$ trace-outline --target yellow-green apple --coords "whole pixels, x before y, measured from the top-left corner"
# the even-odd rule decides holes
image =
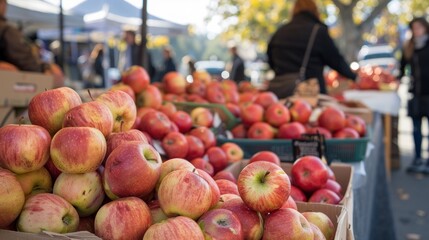
[[[240,116],[240,108],[237,104],[231,103],[226,103],[225,105],[226,107],[235,117],[239,118]]]
[[[224,179],[219,179],[215,181],[220,191],[220,193],[221,195],[226,194],[233,194],[240,195],[238,189],[237,184],[231,181]]]
[[[221,195],[223,202],[219,207],[225,209],[232,211],[238,218],[240,222],[242,227],[243,235],[244,239],[261,239],[263,232],[263,220],[261,214],[249,208],[243,201],[239,196],[233,195],[237,197],[230,196],[230,198],[224,197],[227,195]]]
[[[293,201],[299,201],[306,202],[308,201],[307,197],[304,192],[297,187],[296,187],[292,185],[291,188],[290,196],[295,200]]]
[[[218,186],[214,179],[206,172],[205,171],[200,169],[196,169],[196,170],[200,176],[206,180],[210,187],[212,191],[212,198],[211,207],[214,207],[218,202],[220,198],[220,191]]]
[[[96,215],[94,224],[95,228],[95,234],[99,237],[103,239],[142,239],[150,225],[152,224],[150,209],[144,201],[136,197],[128,197],[115,200],[104,205],[99,209]]]
[[[178,132],[169,132],[162,140],[162,147],[164,150],[168,158],[184,158],[186,157],[188,153],[189,145],[186,138],[182,133]]]
[[[161,207],[167,216],[175,216],[179,215],[188,217],[193,219],[197,219],[211,207],[212,201],[212,191],[210,186],[205,179],[198,174],[195,170],[191,171],[184,169],[180,169],[170,173],[166,176],[165,176],[160,185],[158,191],[158,199]]]
[[[309,121],[310,117],[312,113],[312,108],[310,104],[304,100],[295,100],[289,108],[290,113],[292,121],[294,122],[298,122],[303,124],[307,124]]]
[[[193,81],[193,82],[189,84],[186,88],[187,93],[193,95],[191,94],[197,95],[201,97],[204,97],[206,92],[206,86],[203,82],[199,81]]]
[[[239,101],[239,94],[236,90],[230,89],[222,89],[222,91],[221,91],[224,96],[225,100],[225,103],[230,103],[237,104]]]
[[[101,164],[105,156],[107,147],[105,138],[101,131],[95,128],[87,127],[67,127],[69,128],[64,128],[57,132],[52,139],[50,150],[51,158],[55,166],[61,171],[67,173],[82,173],[95,171]]]
[[[125,84],[121,82],[121,83],[114,84],[110,89],[111,90],[120,90],[125,92],[126,93],[135,101],[135,94],[134,90],[130,86]]]
[[[22,174],[17,175],[16,177],[19,182],[20,183],[26,197],[27,199],[30,195],[34,195],[40,193],[50,193],[52,190],[52,180],[50,174],[46,168],[43,167],[39,169],[34,171]]]
[[[237,181],[235,177],[231,172],[226,170],[224,170],[217,172],[213,177],[214,181],[215,180],[223,179],[228,180],[234,183],[238,182]]]
[[[264,110],[262,106],[258,104],[252,103],[248,104],[245,104],[240,106],[241,119],[243,123],[247,126],[251,126],[253,124],[257,122],[262,122],[263,120],[264,114]]]
[[[170,159],[162,163],[160,169],[160,175],[157,183],[156,190],[158,190],[159,186],[161,183],[164,177],[168,175],[171,172],[181,169],[185,169],[189,171],[193,171],[195,167],[188,161],[184,159],[178,158],[173,158],[175,159]]]
[[[121,81],[125,84],[131,87],[136,94],[137,94],[144,90],[150,83],[150,78],[147,72],[143,67],[134,65],[127,69],[122,73]]]
[[[331,133],[328,129],[321,127],[310,127],[312,128],[308,128],[306,132],[308,134],[318,134],[323,135],[325,139],[330,139],[332,138],[332,134]]]
[[[303,212],[302,214],[307,220],[309,222],[313,224],[318,227],[323,234],[326,239],[327,240],[333,240],[335,236],[335,227],[333,223],[327,215],[322,212]]]
[[[101,176],[98,172],[94,171],[95,172],[91,172],[80,174],[72,174],[62,173],[56,180],[53,189],[53,193],[57,195],[62,197],[74,206],[78,213],[80,217],[86,217],[96,213],[102,204],[104,199],[104,193]]]
[[[54,182],[56,179],[62,172],[55,166],[50,157],[49,158],[47,162],[44,166],[48,171],[51,177],[51,180]]]
[[[194,136],[190,135],[186,135],[185,137],[186,137],[189,147],[187,157],[186,155],[186,159],[192,160],[190,159],[200,158],[204,156],[205,150],[203,142],[198,138]]]
[[[99,129],[103,134],[106,138],[112,131],[114,122],[112,113],[108,107],[105,104],[95,101],[84,103],[71,109],[66,113],[64,118],[63,127],[91,127]]]
[[[95,216],[91,216],[89,217],[80,217],[79,222],[78,228],[77,228],[76,232],[83,231],[87,231],[91,233],[95,234],[94,224],[95,220]]]
[[[232,127],[231,132],[234,138],[246,138],[247,136],[247,130],[244,124],[240,124],[236,125],[233,129]]]
[[[140,125],[138,129],[142,131],[146,132],[153,138],[158,140],[163,138],[170,132],[171,126],[171,122],[167,116],[164,113],[157,111],[153,112],[149,112],[147,113],[142,117]]]
[[[192,122],[192,124],[196,126],[201,126],[208,127],[208,128],[212,127],[214,118],[212,113],[209,109],[202,107],[196,107],[198,108],[194,108],[190,113],[190,115]]]
[[[309,223],[306,219],[302,214],[295,210],[290,208],[280,209],[276,211],[269,214],[265,220],[264,227],[263,239],[278,239],[291,240],[295,239],[306,240],[312,240],[314,237],[313,231]]]
[[[313,240],[326,240],[326,238],[318,227],[314,224],[310,222],[309,223],[313,232],[314,236]]]
[[[269,91],[265,91],[258,94],[257,93],[257,97],[254,102],[260,105],[265,109],[266,109],[271,105],[277,103],[278,103],[279,99],[278,98],[274,93]]]
[[[314,192],[313,192],[308,201],[309,202],[323,203],[332,204],[338,204],[341,200],[340,196],[336,193],[328,189],[327,189],[321,188],[323,189],[319,189]]]
[[[273,163],[264,161],[259,161],[247,165],[241,172],[237,180],[237,184],[240,195],[245,203],[253,210],[263,213],[271,212],[280,208],[290,195],[290,182],[288,176],[281,167]]]
[[[39,94],[32,98],[29,104],[28,108],[28,112],[29,118],[32,124],[38,125],[44,128],[53,136],[58,130],[62,128],[64,116],[69,110],[83,103],[78,93],[72,89],[67,87],[55,88],[57,89],[48,90]]]
[[[16,178],[15,174],[6,169],[0,169],[0,187],[1,185],[0,192],[0,229],[5,228],[12,224],[19,215],[24,205],[25,199],[24,192],[20,184]]]
[[[239,99],[239,103],[253,103],[256,99],[257,98],[257,94],[254,93],[256,92],[242,92],[241,94],[240,92]]]
[[[170,115],[170,120],[177,125],[178,128],[181,133],[185,133],[189,132],[192,127],[192,119],[190,115],[186,112],[182,111],[176,111],[171,117]]]
[[[336,181],[328,178],[328,179],[326,183],[322,188],[325,188],[330,190],[336,193],[341,197],[342,188],[340,184]]]
[[[189,134],[198,138],[203,142],[205,150],[207,151],[210,147],[216,146],[216,138],[214,134],[209,128],[201,126],[193,129],[189,132]]]
[[[8,124],[0,129],[0,167],[8,169],[15,173],[20,174],[33,171],[39,169],[48,161],[49,155],[49,147],[51,143],[51,137],[45,129],[36,125],[28,125]]]
[[[107,145],[107,149],[105,158],[107,159],[107,158],[113,150],[123,143],[133,141],[139,141],[143,143],[149,143],[147,138],[145,134],[140,131],[135,129],[132,129],[127,131],[114,133],[109,134],[106,139]]]
[[[231,142],[227,142],[221,145],[222,150],[226,153],[227,157],[229,163],[234,163],[242,160],[244,155],[244,153],[240,146],[239,146],[235,143]]]
[[[266,139],[264,140],[272,139],[274,138],[276,134],[276,130],[269,124],[265,122],[255,122],[257,123],[253,123],[248,130],[247,135],[248,138],[251,139]]]
[[[365,122],[361,117],[354,115],[347,115],[346,118],[346,127],[352,128],[358,132],[361,137],[362,137],[365,135],[366,131],[366,126]]]
[[[126,197],[131,196],[140,197],[144,197],[150,194],[155,187],[160,175],[160,169],[162,161],[159,154],[151,145],[140,142],[128,142],[122,144],[112,151],[105,164],[104,179],[109,187],[110,191],[115,195],[119,197]]]
[[[273,163],[279,166],[280,166],[280,162],[281,162],[278,156],[278,155],[273,152],[269,151],[260,151],[252,155],[252,156],[249,161],[249,164],[254,162],[261,161],[265,161]]]
[[[313,156],[305,156],[296,160],[292,166],[291,171],[291,175],[294,185],[298,187],[305,192],[312,192],[320,188],[325,185],[328,179],[328,173],[327,168],[320,158]]]
[[[216,146],[212,146],[214,147],[210,147],[206,152],[207,158],[208,158],[208,162],[213,166],[214,170],[215,173],[220,171],[226,168],[227,167],[229,162],[226,153],[221,149],[223,148]]]
[[[178,94],[182,94],[186,92],[186,87],[187,83],[185,78],[179,73],[175,71],[167,73],[163,78],[162,81],[166,92],[169,93]]]
[[[205,240],[204,235],[198,224],[193,220],[187,217],[182,216],[174,217],[158,223],[151,225],[144,236],[143,240],[162,239],[166,239],[185,240],[189,239],[196,240]]]
[[[176,106],[171,102],[165,102],[158,110],[162,112],[170,118],[171,118],[171,117],[177,110]]]
[[[334,138],[343,139],[347,138],[352,139],[356,139],[360,137],[359,133],[354,129],[352,128],[346,127],[344,128],[339,130],[335,132],[333,136]]]
[[[290,115],[289,111],[287,107],[281,103],[274,103],[267,108],[264,113],[264,118],[266,122],[275,127],[278,127],[285,123],[288,123],[290,120]]]
[[[337,108],[332,106],[327,106],[322,112],[319,116],[317,121],[319,126],[325,128],[330,131],[333,132],[337,131],[345,127],[346,125],[346,120],[345,115],[343,111]]]
[[[199,218],[198,223],[201,227],[206,239],[223,239],[240,240],[244,239],[243,236],[242,227],[240,222],[238,218],[234,213],[229,210],[225,209],[214,209],[209,211],[204,214]]]
[[[113,116],[114,123],[113,126],[113,132],[125,131],[131,129],[135,121],[136,117],[136,106],[133,100],[129,95],[122,91],[118,90],[111,90],[107,92],[100,95],[100,96],[95,100],[105,104],[110,110]]]
[[[76,231],[79,224],[79,215],[73,206],[63,198],[57,195],[49,193],[40,193],[30,197],[25,203],[22,211],[17,222],[17,229],[22,232],[39,233],[43,231],[46,231],[58,233],[67,233]]]
[[[159,204],[159,201],[157,200],[153,200],[148,203],[148,204],[151,214],[152,224],[158,223],[168,219],[168,217],[162,210]]]
[[[190,162],[195,168],[203,170],[211,176],[215,175],[214,174],[214,168],[212,164],[208,162],[209,161],[203,158],[195,158],[190,161]]]
[[[278,130],[277,137],[277,138],[286,139],[299,139],[303,136],[301,135],[306,133],[306,130],[304,126],[299,122],[292,122],[290,123],[286,123],[281,125]]]
[[[286,201],[282,206],[281,208],[291,208],[297,210],[298,210],[295,200],[293,199],[291,195],[290,195],[288,199]]]

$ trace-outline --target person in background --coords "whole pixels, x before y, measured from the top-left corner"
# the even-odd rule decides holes
[[[426,161],[425,167],[421,168],[423,164],[421,153],[422,149],[422,121],[423,117],[429,118],[429,70],[428,66],[429,60],[429,23],[422,17],[417,17],[412,20],[409,25],[412,34],[410,39],[404,45],[402,53],[401,64],[399,78],[402,78],[405,74],[405,66],[410,66],[411,80],[409,91],[412,96],[408,103],[408,115],[412,118],[413,126],[413,136],[415,147],[414,158],[410,166],[405,169],[409,172],[418,172],[423,171],[423,173],[429,174],[429,161]]]
[[[350,68],[339,51],[329,34],[327,26],[321,22],[318,10],[314,0],[296,0],[295,4],[292,10],[292,20],[288,23],[280,26],[269,41],[267,50],[268,62],[276,77],[286,74],[294,73],[298,73],[302,64],[304,55],[314,26],[317,24],[320,26],[316,33],[314,44],[311,52],[304,79],[317,78],[319,83],[320,93],[327,94],[323,73],[324,68],[326,65],[340,73],[342,75],[350,79],[355,80],[357,76]],[[281,98],[288,96],[278,96]]]
[[[97,44],[91,53],[90,57],[92,64],[92,69],[94,76],[94,80],[93,85],[98,87],[105,88],[106,84],[105,83],[105,78],[103,62],[104,60],[104,48],[103,44]]]
[[[176,71],[176,65],[173,59],[173,51],[171,47],[169,46],[164,46],[162,51],[163,55],[163,66],[161,70],[161,74],[160,78],[161,82],[163,78],[168,72]]]
[[[120,53],[118,68],[121,71],[123,71],[130,67],[139,63],[139,46],[136,42],[136,32],[131,30],[128,30],[124,32],[124,34],[123,39],[126,45],[126,46],[125,50]]]
[[[245,69],[244,62],[242,58],[239,55],[237,51],[237,47],[235,46],[233,46],[229,49],[232,56],[232,64],[230,72],[230,76],[229,78],[237,83],[238,83],[241,81],[245,80],[245,72],[244,74]]]

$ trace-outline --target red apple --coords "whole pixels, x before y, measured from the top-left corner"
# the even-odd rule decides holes
[[[280,126],[279,130],[278,131],[277,138],[286,139],[300,139],[302,135],[306,133],[306,131],[305,126],[298,122],[292,122],[290,123],[286,123]]]
[[[126,198],[122,198],[103,205],[97,213],[95,219],[95,232],[97,236],[103,239],[143,239],[144,236],[149,227],[152,223],[151,216],[149,208],[143,200],[135,197],[130,197]]]
[[[147,132],[152,138],[157,139],[161,139],[167,135],[170,132],[171,128],[171,123],[167,116],[164,113],[156,111],[154,112],[149,112],[147,113],[142,117],[140,125],[138,129],[142,131]]]
[[[47,162],[44,166],[48,171],[52,179],[52,181],[55,181],[56,179],[62,172],[55,166],[50,157],[49,157]]]
[[[263,239],[279,239],[290,240],[294,239],[307,240],[313,240],[314,236],[313,232],[309,223],[302,214],[295,210],[290,208],[280,209],[276,211],[269,214],[265,221]]]
[[[290,120],[290,115],[289,111],[286,106],[280,103],[274,103],[267,108],[264,114],[264,118],[266,122],[275,127],[278,127],[285,123],[288,123]]]
[[[263,120],[264,115],[264,111],[263,107],[258,104],[256,104],[250,103],[252,104],[246,104],[241,106],[240,110],[241,114],[241,119],[242,121],[245,125],[249,126],[257,122],[262,122]]]
[[[351,139],[355,139],[359,138],[359,134],[356,130],[352,128],[347,127],[342,129],[341,129],[335,132],[333,136],[335,138],[344,139],[346,138]]]
[[[201,227],[206,239],[221,239],[240,240],[244,239],[243,236],[241,224],[239,219],[234,213],[229,210],[225,209],[215,209],[209,211],[202,215],[198,221],[198,223]]]
[[[279,158],[274,152],[268,151],[262,151],[255,153],[250,159],[249,164],[254,162],[261,161],[265,161],[273,163],[279,166],[280,166],[280,162],[281,162]]]
[[[233,129],[232,127],[231,132],[234,138],[246,138],[247,136],[247,130],[245,126],[243,125],[245,124],[240,124],[236,125]]]
[[[117,83],[119,84],[115,84],[109,89],[112,90],[120,90],[125,92],[126,93],[135,101],[135,93],[132,87],[130,87],[130,86],[123,83]]]
[[[203,82],[199,81],[194,81],[188,85],[187,88],[187,93],[193,95],[191,94],[197,95],[201,97],[205,96],[206,90],[206,86]]]
[[[226,79],[221,82],[221,88],[224,90],[229,90],[238,91],[238,87],[237,83],[233,80],[229,79]]]
[[[203,170],[208,174],[211,176],[215,175],[214,174],[214,168],[212,164],[211,164],[206,160],[202,158],[196,158],[190,161],[190,162],[195,168]]]
[[[185,133],[189,132],[192,127],[192,120],[191,116],[187,113],[183,111],[176,111],[170,118],[170,120],[177,125],[178,128],[181,133]]]
[[[293,199],[291,195],[290,195],[288,199],[286,201],[282,206],[281,208],[291,208],[295,210],[298,210],[295,200]]]
[[[122,73],[122,75],[121,79],[123,83],[130,86],[136,94],[137,94],[144,90],[150,83],[150,78],[146,70],[142,67],[134,65],[127,69]]]
[[[184,98],[180,95],[175,94],[171,93],[164,93],[162,96],[163,101],[166,102],[179,102],[184,101]]]
[[[236,143],[230,142],[225,142],[227,143],[222,144],[221,149],[226,153],[227,157],[229,163],[234,163],[242,160],[244,155],[244,153],[240,146],[239,147]]]
[[[328,216],[322,212],[305,212],[301,214],[306,218],[308,222],[314,224],[321,231],[324,236],[326,240],[333,240],[335,236],[335,227],[334,225]]]
[[[175,123],[170,121],[170,126],[171,124],[170,128],[170,132],[179,132],[179,128],[178,127]]]
[[[170,132],[163,138],[162,142],[162,146],[168,157],[169,158],[184,158],[186,157],[188,153],[189,145],[186,138],[182,133],[178,132]]]
[[[259,104],[260,105],[265,109],[266,109],[271,105],[277,103],[278,103],[279,99],[278,98],[273,92],[267,91],[266,92],[262,92],[258,94],[256,100],[255,98],[255,103]]]
[[[38,125],[44,128],[53,136],[58,130],[62,128],[64,116],[69,110],[83,103],[78,93],[72,89],[67,87],[55,88],[57,89],[48,90],[39,94],[32,98],[29,104],[28,108],[28,112],[29,118],[32,124]]]
[[[206,152],[209,163],[214,167],[214,171],[215,173],[224,169],[228,166],[228,159],[226,154],[222,149],[222,148],[215,146],[208,148],[207,152]]]
[[[323,189],[323,188],[314,192],[309,199],[308,202],[324,203],[331,204],[338,204],[341,200],[341,199],[338,194],[328,189]]]
[[[303,124],[307,124],[309,121],[310,117],[312,113],[312,109],[311,105],[307,102],[303,100],[294,100],[292,104],[289,109],[292,121],[294,122],[298,122]]]
[[[247,81],[240,81],[238,85],[238,88],[239,92],[249,92],[253,93],[257,90],[256,89],[252,84],[251,82]]]
[[[136,103],[137,107],[149,107],[154,109],[158,109],[161,107],[163,99],[162,100],[162,95],[159,89],[152,85],[150,85],[146,87],[146,89],[139,93],[136,97]]]
[[[51,158],[55,166],[61,171],[67,173],[82,173],[95,171],[101,164],[105,156],[107,148],[105,137],[98,129],[89,127],[67,127],[69,128],[64,128],[57,132],[52,139],[50,150]]]
[[[308,202],[307,201],[307,197],[303,191],[296,187],[292,185],[291,188],[290,196],[296,201]]]
[[[160,222],[150,226],[145,235],[143,240],[162,239],[180,239],[187,240],[185,239],[200,240],[205,240],[204,235],[198,224],[193,220],[187,217],[179,216],[178,217],[170,218],[165,221]]]
[[[0,229],[5,228],[14,222],[21,212],[24,205],[25,199],[25,195],[23,190],[19,182],[16,178],[15,174],[5,169],[0,169],[0,213],[1,211],[0,218]]]
[[[214,134],[209,128],[205,127],[199,127],[192,129],[189,133],[189,134],[198,138],[203,142],[206,151],[207,150],[212,146],[216,146],[216,138]]]
[[[219,179],[214,181],[216,182],[216,183],[219,188],[220,192],[221,195],[226,194],[233,194],[240,195],[238,189],[237,184],[231,181],[224,179]]]
[[[275,129],[269,124],[265,122],[257,122],[253,124],[252,124],[249,129],[247,133],[247,137],[250,139],[264,139],[266,140],[273,139],[275,135]]]
[[[185,93],[186,89],[186,80],[180,73],[173,71],[175,72],[170,72],[165,75],[162,80],[166,92],[169,93],[177,94],[181,94]]]
[[[229,103],[236,104],[239,102],[239,94],[238,92],[234,90],[230,90],[222,89],[222,93],[223,93],[225,99],[225,103]]]
[[[240,107],[236,104],[232,103],[226,103],[225,105],[228,110],[235,116],[233,117],[239,118],[241,113],[240,111]]]
[[[336,193],[341,197],[341,193],[342,189],[340,184],[336,181],[328,178],[328,179],[326,183],[322,188],[328,189]]]
[[[202,126],[210,128],[213,124],[213,120],[214,118],[212,113],[209,109],[202,107],[198,107],[196,108],[195,108],[191,111],[190,116],[192,120],[192,124],[196,126]]]
[[[220,171],[216,173],[213,177],[214,181],[215,180],[223,179],[228,180],[234,183],[238,182],[237,181],[235,177],[230,171],[224,170],[222,171]]]
[[[42,127],[35,125],[20,125],[10,124],[0,128],[0,167],[8,169],[15,173],[21,174],[37,170],[43,166],[48,161],[49,155],[49,147],[51,143],[51,137],[48,131]]]
[[[318,119],[318,125],[321,127],[325,128],[330,131],[333,132],[337,131],[345,127],[346,123],[345,113],[337,108],[331,106],[326,108],[325,108],[319,116]]]
[[[355,115],[347,115],[346,118],[346,127],[352,128],[358,132],[361,137],[365,136],[366,132],[366,124],[364,120],[360,117]]]
[[[50,174],[46,168],[43,167],[39,169],[34,171],[22,174],[17,175],[16,177],[19,182],[26,197],[27,199],[30,195],[34,195],[40,193],[48,193],[52,191],[52,180]]]
[[[332,169],[328,166],[327,165],[328,175],[328,179],[335,180],[336,180],[335,174],[334,173]]]
[[[327,168],[320,158],[313,156],[304,156],[295,161],[295,162],[292,166],[291,170],[291,174],[294,185],[298,186],[301,189],[306,192],[312,192],[320,188],[326,184],[328,177],[328,173]]]
[[[200,176],[206,180],[210,187],[212,192],[212,198],[211,207],[214,207],[218,202],[220,198],[221,192],[220,194],[220,190],[217,184],[213,178],[206,172],[204,170],[198,169],[196,170]]]
[[[135,141],[139,141],[143,143],[149,143],[149,142],[145,134],[140,131],[135,129],[133,129],[126,131],[122,132],[112,133],[106,138],[107,143],[106,160],[110,155],[110,153],[120,145],[126,142]]]
[[[288,177],[281,167],[272,163],[263,161],[259,161],[247,165],[241,172],[238,178],[237,184],[240,195],[245,203],[254,210],[262,213],[271,212],[280,208],[289,196],[290,190],[290,182]]]
[[[177,110],[176,106],[171,102],[165,102],[164,104],[160,106],[158,110],[164,113],[167,117],[171,118],[173,115]]]
[[[241,94],[240,92],[239,99],[239,103],[253,103],[256,99],[258,95],[253,92],[242,92]]]
[[[306,133],[309,134],[319,134],[323,135],[325,139],[331,139],[332,137],[332,135],[330,131],[322,127],[314,127],[307,129]]]
[[[184,159],[176,158],[172,159],[170,159],[162,163],[160,169],[160,175],[156,186],[156,190],[158,190],[160,184],[165,176],[169,174],[171,172],[181,169],[185,169],[189,171],[193,171],[195,167],[188,161]]]
[[[198,138],[194,136],[190,135],[186,135],[188,136],[185,136],[189,146],[188,152],[186,158],[187,159],[192,160],[190,159],[200,158],[204,156],[205,150],[203,142]]]

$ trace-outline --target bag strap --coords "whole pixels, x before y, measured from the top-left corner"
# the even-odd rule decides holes
[[[320,25],[319,24],[315,24],[312,30],[309,41],[307,45],[304,57],[302,64],[300,68],[299,75],[299,80],[301,80],[301,81],[305,79],[305,76],[307,65],[309,61],[310,56],[315,40],[316,35],[318,30],[320,27]]]

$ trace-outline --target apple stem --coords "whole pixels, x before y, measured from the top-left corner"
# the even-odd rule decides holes
[[[123,128],[124,122],[125,121],[121,120],[120,125],[120,132],[123,132]]]
[[[196,172],[196,168],[193,168],[193,171],[191,172],[195,173]]]
[[[224,202],[225,202],[223,198],[221,197],[220,196],[219,202],[223,203]]]
[[[266,178],[270,173],[270,171],[267,171],[263,177],[261,181],[263,183],[264,183]]]
[[[90,89],[87,90],[90,97],[93,102],[94,100],[94,99],[91,93]]]

